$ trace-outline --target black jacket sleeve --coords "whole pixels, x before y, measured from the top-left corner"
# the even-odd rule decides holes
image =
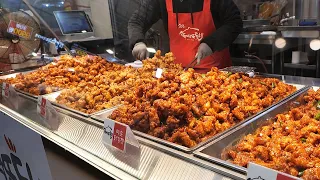
[[[136,43],[144,41],[145,37],[145,33],[151,28],[151,26],[159,20],[161,16],[160,5],[158,0],[141,0],[141,3],[139,9],[134,12],[130,19],[128,23],[129,46],[132,49]]]
[[[235,40],[242,30],[243,26],[242,19],[241,19],[239,10],[232,0],[211,0],[211,7],[212,15],[217,19],[214,19],[217,30],[210,35],[211,36],[205,37],[202,41],[202,42],[208,44],[211,48],[213,52],[222,50],[229,46]]]

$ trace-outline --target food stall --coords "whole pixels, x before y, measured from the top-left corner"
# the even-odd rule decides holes
[[[83,11],[55,12],[59,28],[65,30],[60,38],[51,28],[50,32],[56,34],[56,39],[46,37],[31,31],[31,39],[45,41],[56,46],[60,55],[52,58],[40,53],[40,57],[50,59],[39,67],[17,72],[5,72],[0,76],[1,88],[0,114],[4,123],[5,135],[12,129],[5,121],[18,123],[23,128],[31,130],[54,145],[67,151],[60,156],[75,156],[109,177],[116,179],[246,179],[255,169],[250,169],[252,163],[266,167],[262,176],[273,169],[285,174],[279,174],[292,178],[318,179],[319,152],[318,147],[320,138],[318,131],[320,124],[320,89],[320,79],[261,73],[254,73],[254,69],[246,67],[235,67],[222,70],[215,68],[205,74],[196,73],[192,68],[184,70],[181,65],[174,63],[174,54],[157,51],[153,57],[142,61],[138,68],[125,64],[113,55],[112,47],[106,46],[107,54],[92,53],[92,44],[103,41],[108,45],[109,34],[97,35],[90,24],[90,16]],[[89,24],[79,36],[76,32],[71,33],[61,26],[65,26],[64,18],[80,17]],[[14,163],[9,163],[1,156],[0,173],[5,177],[21,176]],[[19,24],[19,17],[14,21],[9,18],[3,22],[15,22],[9,41],[19,48],[21,35],[13,33],[18,29],[29,32]],[[6,135],[3,141],[9,146],[1,150],[9,148],[12,155],[21,151],[11,142],[18,142],[11,134],[9,140]],[[24,54],[13,50],[11,54],[19,54],[18,59],[24,62],[30,56],[37,57],[38,50]],[[43,179],[58,178],[51,166],[48,174]],[[27,1],[25,3],[36,17],[40,16]],[[34,165],[46,166],[47,163],[34,160]],[[67,46],[65,42],[82,42],[80,44]],[[26,174],[30,175],[30,168],[27,163]],[[18,139],[22,139],[23,134],[15,133]],[[27,139],[30,147],[36,146]],[[61,51],[67,51],[66,55],[61,55]],[[17,170],[13,175],[10,168]]]

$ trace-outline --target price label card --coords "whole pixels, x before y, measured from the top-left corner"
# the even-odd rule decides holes
[[[2,85],[2,97],[9,98],[9,89],[10,85],[4,82]]]
[[[273,170],[269,168],[258,165],[254,163],[249,163],[248,171],[247,176],[247,180],[298,180],[299,178],[292,176],[291,175],[279,172],[280,171]]]
[[[159,68],[157,68],[156,75],[155,75],[157,79],[158,77],[158,79],[162,77],[163,69]]]
[[[139,148],[140,147],[138,142],[132,132],[131,128],[125,124],[119,123],[109,119],[106,119],[104,123],[103,143],[107,146],[110,146],[119,150],[123,152],[126,152],[126,145],[127,143],[131,144],[131,145]]]
[[[6,103],[10,108],[18,110],[19,108],[19,106],[22,101],[22,100],[16,91],[13,86],[7,83],[3,83],[2,86],[2,96],[4,99]]]
[[[44,121],[45,125],[51,129],[52,130],[57,130],[59,126],[61,123],[60,117],[58,113],[49,100],[48,100],[42,96],[40,96],[38,97],[37,108],[37,112]]]

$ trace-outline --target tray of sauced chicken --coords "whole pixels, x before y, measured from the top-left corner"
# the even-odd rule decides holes
[[[200,149],[195,154],[199,157],[231,168],[242,173],[246,173],[248,163],[251,162],[304,179],[320,179],[320,116],[320,90],[315,90],[311,88],[302,93],[291,97],[288,101],[281,103],[269,111],[262,114],[222,136],[216,140]]]
[[[154,79],[147,81],[137,81],[131,93],[126,96],[122,106],[114,110],[104,113],[109,114],[108,118],[129,125],[137,135],[139,135],[185,152],[191,152],[216,138],[230,129],[250,119],[253,115],[257,114],[288,97],[297,91],[297,87],[286,84],[277,79],[269,78],[251,78],[243,74],[235,73],[236,74],[222,72],[215,68],[206,74],[198,74],[192,69],[176,73],[168,72],[163,73],[161,79]],[[106,115],[100,114],[100,120],[106,119]]]

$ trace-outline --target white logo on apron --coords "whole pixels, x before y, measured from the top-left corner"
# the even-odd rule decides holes
[[[179,32],[179,35],[183,37],[184,39],[189,40],[196,41],[194,40],[201,41],[203,39],[204,33],[201,33],[199,29],[198,28],[194,28],[188,27],[186,28],[184,24],[179,24],[178,27],[180,29],[186,29],[184,30]]]

